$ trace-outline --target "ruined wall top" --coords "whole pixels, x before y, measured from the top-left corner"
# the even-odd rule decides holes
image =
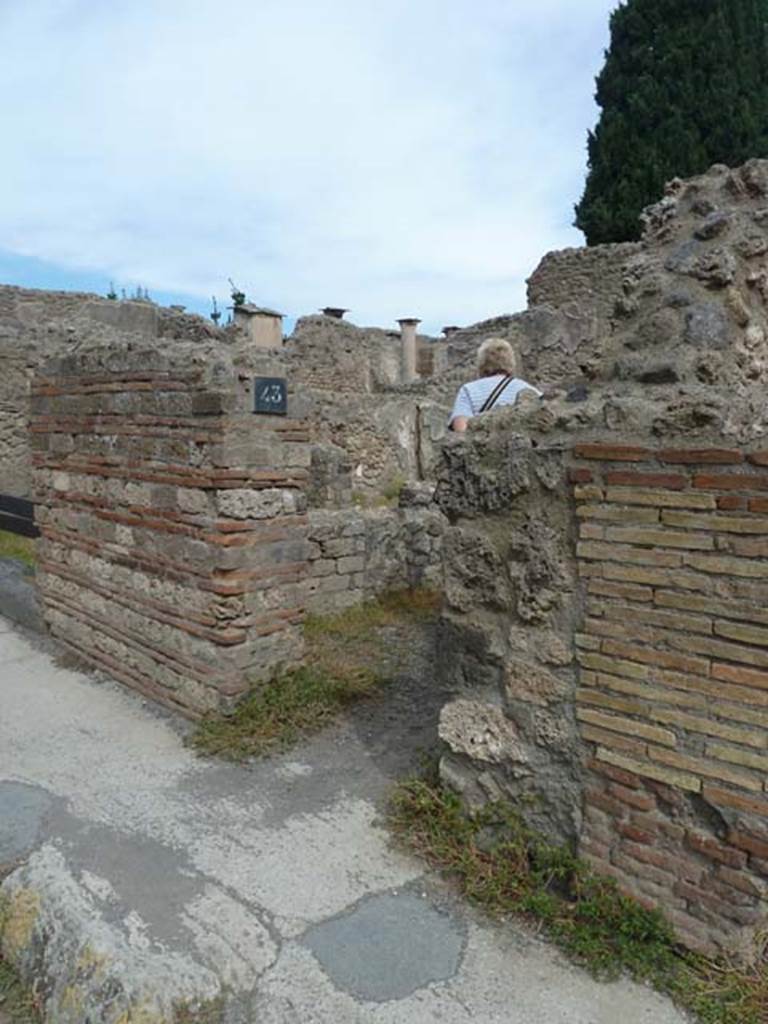
[[[755,160],[736,170],[718,165],[694,179],[670,182],[661,201],[645,211],[643,242],[549,254],[531,279],[531,295],[542,304],[506,321],[506,335],[520,342],[529,380],[550,390],[550,401],[534,407],[529,404],[503,415],[523,430],[553,435],[587,431],[604,436],[607,431],[630,441],[634,436],[726,437],[742,443],[756,439],[768,432],[768,406],[765,395],[768,367],[768,161]],[[488,424],[474,429],[497,429]]]

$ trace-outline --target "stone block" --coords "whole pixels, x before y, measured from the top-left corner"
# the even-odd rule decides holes
[[[346,574],[362,572],[365,568],[365,559],[361,556],[357,555],[338,558],[336,565],[336,571],[341,574]]]
[[[336,568],[337,564],[335,560],[331,559],[318,559],[312,563],[310,570],[310,575],[314,577],[322,577],[336,573]]]
[[[496,706],[460,698],[444,706],[440,714],[439,735],[455,754],[464,754],[475,760],[493,764],[503,764],[508,771],[523,771],[529,773],[528,764],[529,760],[514,723],[506,717],[501,709]]]
[[[303,501],[301,493],[293,489],[279,488],[267,488],[262,490],[238,489],[219,491],[216,500],[219,514],[237,519],[267,519],[285,515],[296,515],[303,511]]]

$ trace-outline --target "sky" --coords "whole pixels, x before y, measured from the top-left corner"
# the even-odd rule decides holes
[[[280,309],[290,320],[327,305],[349,307],[352,322],[390,327],[398,317],[417,316],[431,333],[525,308],[525,280],[548,250],[583,244],[582,234],[570,225],[586,172],[586,135],[595,122],[594,84],[608,40],[608,18],[615,0],[252,0],[0,0],[2,159],[0,163],[0,283],[96,291],[148,289],[153,298],[209,313],[213,295],[226,307],[231,277],[254,303]]]

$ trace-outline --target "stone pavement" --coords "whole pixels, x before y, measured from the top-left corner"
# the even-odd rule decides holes
[[[434,712],[425,705],[409,724],[395,696],[353,716],[288,754],[240,768],[197,758],[182,745],[185,726],[110,682],[61,664],[47,641],[24,634],[0,617],[0,864],[19,864],[3,885],[16,911],[10,941],[23,967],[44,980],[49,1020],[69,1024],[166,1021],[171,1006],[213,1000],[221,1013],[206,1018],[238,1024],[609,1024],[680,1024],[684,1019],[665,998],[628,982],[598,984],[520,928],[490,923],[470,910],[420,863],[392,847],[381,822],[382,805],[393,778],[404,771],[415,747],[434,732]]]

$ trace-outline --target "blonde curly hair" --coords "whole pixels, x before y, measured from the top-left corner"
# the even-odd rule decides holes
[[[501,373],[514,376],[518,376],[520,372],[520,359],[518,353],[507,340],[499,337],[492,337],[487,339],[480,345],[477,355],[477,369],[481,377],[492,376]]]

